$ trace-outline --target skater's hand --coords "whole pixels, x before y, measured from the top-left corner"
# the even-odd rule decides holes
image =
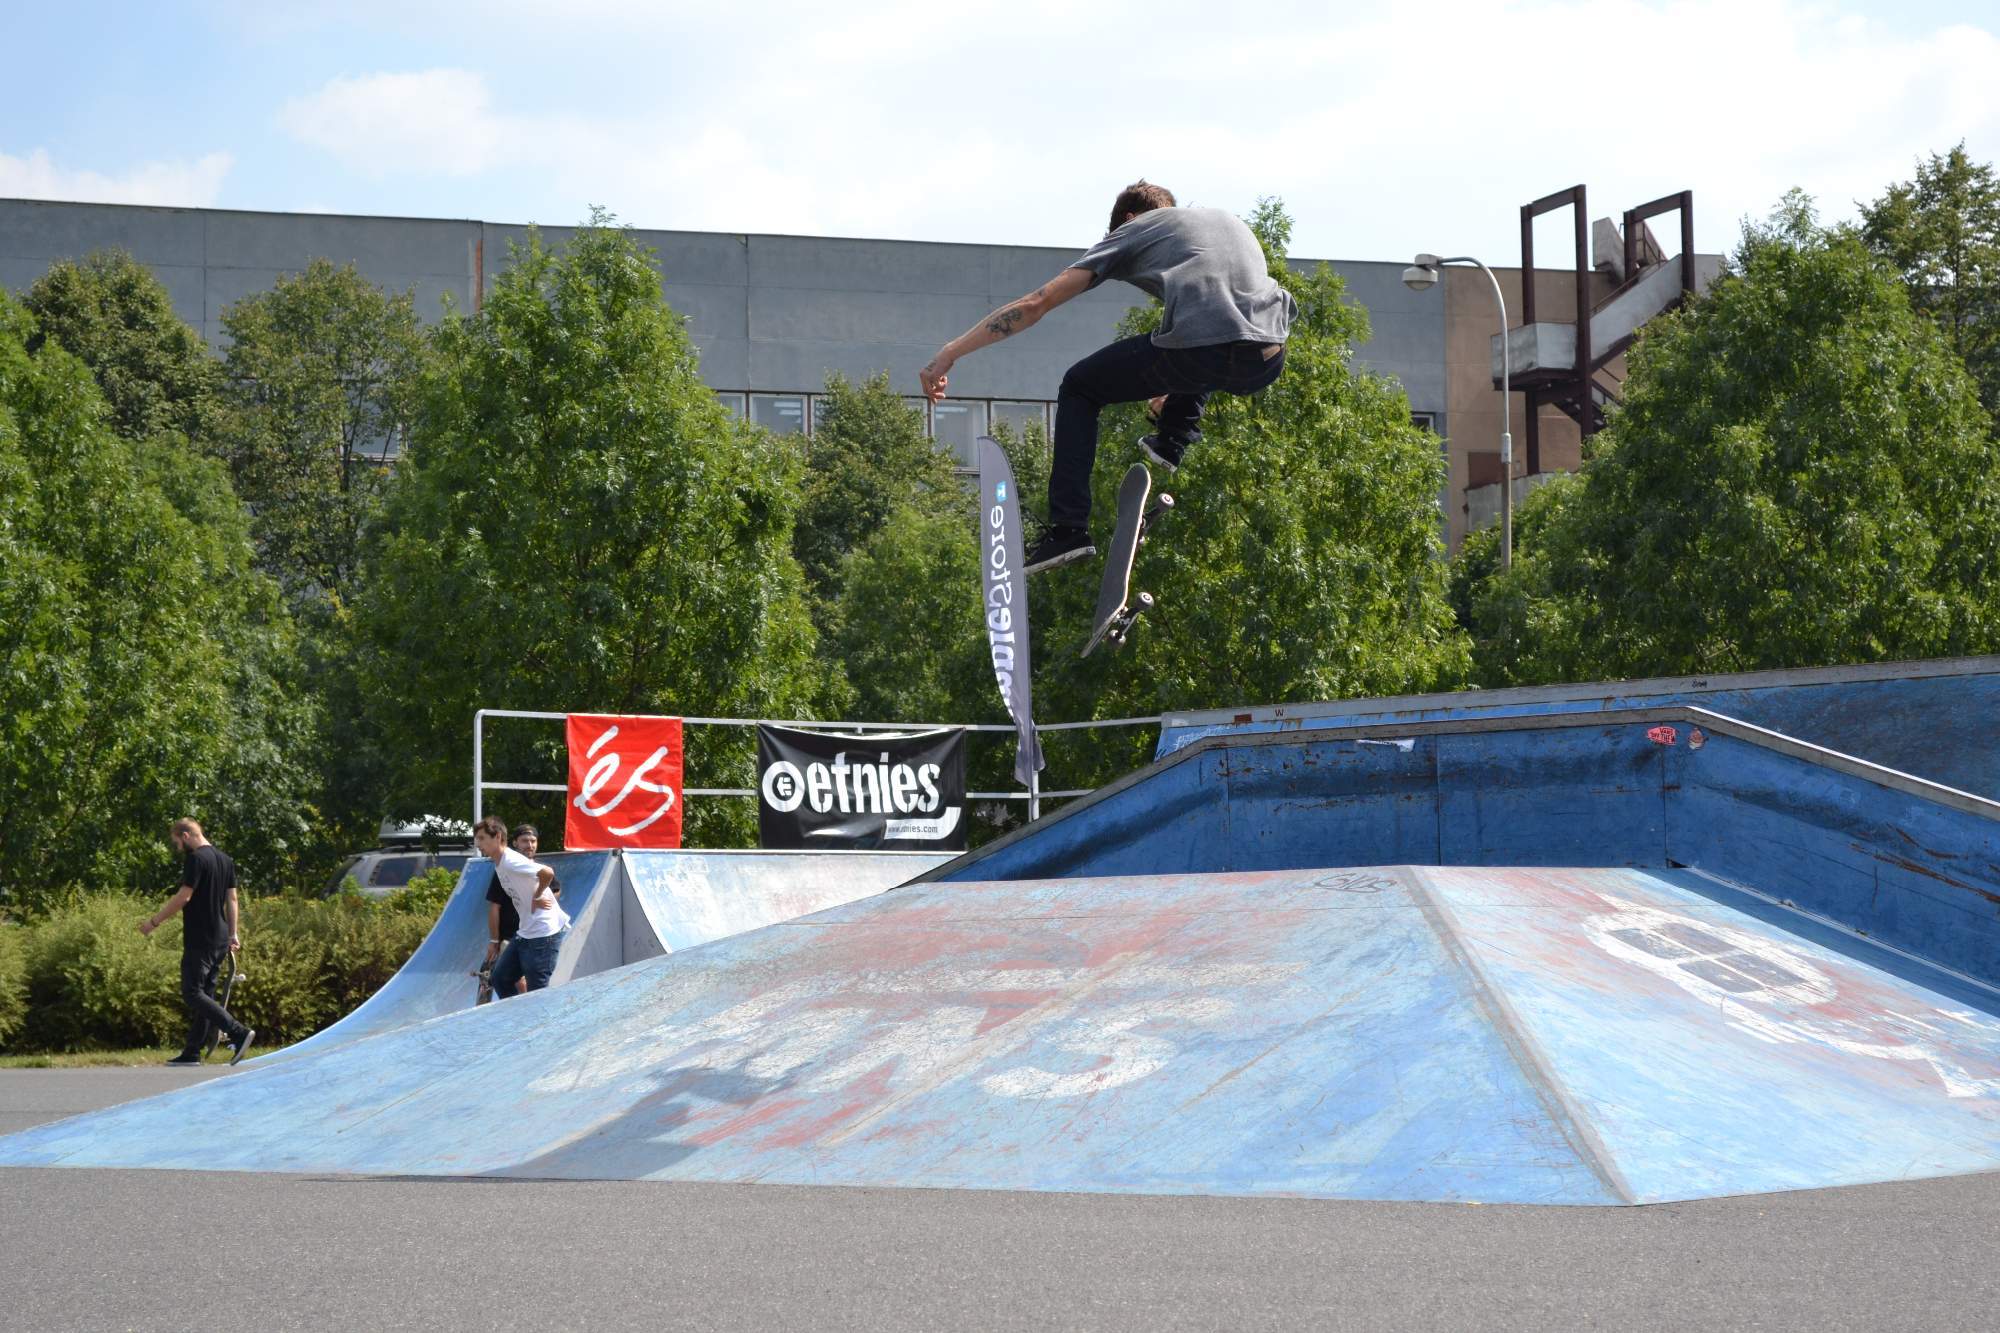
[[[232,954],[239,952],[241,947],[240,936],[233,932],[230,937],[228,946],[229,950]]]
[[[140,923],[138,928],[142,936],[149,937],[157,928],[157,924],[153,919],[149,918]]]
[[[953,363],[953,359],[941,352],[920,370],[920,380],[924,395],[933,402],[941,401],[946,395],[948,373]]]

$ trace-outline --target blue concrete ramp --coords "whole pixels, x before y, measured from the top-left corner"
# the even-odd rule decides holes
[[[558,986],[607,970],[877,894],[949,859],[944,853],[744,852],[684,850],[662,851],[553,853],[542,858],[562,878],[562,902],[573,921],[552,981]],[[353,1012],[305,1040],[259,1058],[259,1063],[272,1063],[471,1008],[477,999],[475,973],[484,960],[488,936],[486,892],[492,881],[492,864],[477,858],[468,865],[430,934],[392,979]]]
[[[486,892],[492,881],[492,863],[477,857],[466,865],[437,922],[415,952],[381,989],[334,1024],[291,1046],[258,1058],[267,1061],[289,1059],[301,1053],[341,1044],[472,1007],[476,999],[476,972],[484,960],[488,936]],[[544,858],[562,879],[565,908],[573,917],[586,913],[600,891],[608,886],[615,895],[620,873],[610,852],[554,854]],[[246,969],[254,972],[254,951]]]
[[[481,1009],[1,1139],[0,1164],[723,1181],[1606,1204],[1903,1178],[2000,1167],[2000,1031],[1990,992],[1689,871],[1433,868],[1350,869],[922,885]]]

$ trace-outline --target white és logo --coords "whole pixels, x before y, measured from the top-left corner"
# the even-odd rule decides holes
[[[645,781],[646,776],[669,756],[669,747],[662,745],[633,771],[615,797],[598,804],[592,803],[599,792],[616,778],[621,758],[616,752],[598,758],[598,752],[618,735],[619,728],[614,726],[607,729],[588,749],[586,757],[594,760],[585,774],[574,804],[591,818],[600,818],[617,809],[637,790],[663,796],[663,800],[653,812],[637,822],[621,827],[611,827],[608,831],[615,836],[628,836],[646,828],[668,813],[674,806],[676,797],[672,785]]]

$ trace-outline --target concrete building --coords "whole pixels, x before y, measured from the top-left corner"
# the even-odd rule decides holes
[[[918,369],[943,342],[1062,270],[1094,237],[1080,236],[1072,249],[640,230],[635,235],[658,254],[666,300],[689,320],[707,382],[732,409],[774,430],[810,432],[818,394],[831,372],[858,379],[886,371],[938,439],[968,461],[974,439],[993,422],[1047,422],[1064,369],[1111,338],[1121,315],[1145,298],[1124,284],[1106,284],[1050,314],[1028,337],[997,345],[953,369],[951,398],[933,407],[916,396]],[[350,264],[381,287],[413,291],[419,315],[435,320],[447,306],[475,310],[527,227],[474,220],[418,219],[0,200],[0,287],[21,293],[57,261],[112,247],[124,249],[159,275],[183,318],[219,344],[224,310],[317,258]],[[1331,262],[1372,320],[1373,338],[1356,352],[1361,365],[1402,382],[1415,420],[1436,432],[1451,461],[1451,483],[1439,500],[1454,547],[1477,512],[1467,491],[1496,490],[1500,396],[1485,373],[1489,337],[1497,330],[1490,289],[1479,273],[1448,270],[1443,292],[1412,292],[1400,282],[1406,260]],[[1579,429],[1557,409],[1545,410],[1543,466],[1574,467]],[[1548,309],[1563,308],[1576,290],[1574,274],[1544,272],[1537,279]],[[550,226],[542,235],[558,243],[574,229]],[[1502,281],[1519,288],[1519,271],[1501,271]]]

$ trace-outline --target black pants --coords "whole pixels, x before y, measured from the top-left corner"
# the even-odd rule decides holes
[[[235,1043],[247,1029],[227,1012],[216,998],[215,983],[221,964],[229,951],[225,943],[212,946],[197,946],[184,949],[181,967],[182,996],[189,1012],[189,1026],[187,1042],[181,1054],[198,1058],[207,1047],[211,1031],[219,1031]]]
[[[1195,348],[1159,348],[1145,335],[1115,342],[1070,367],[1059,390],[1049,491],[1049,522],[1057,526],[1086,527],[1091,506],[1090,481],[1098,440],[1098,417],[1105,406],[1166,396],[1156,430],[1158,438],[1171,449],[1184,449],[1200,438],[1199,423],[1209,393],[1219,391],[1248,395],[1276,381],[1285,364],[1282,350],[1266,359],[1267,343],[1238,342]]]

